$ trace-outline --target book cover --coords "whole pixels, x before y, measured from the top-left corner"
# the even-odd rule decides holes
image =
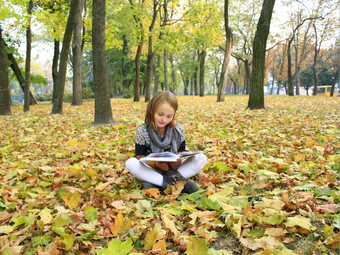
[[[185,151],[178,154],[176,154],[169,152],[152,153],[145,157],[140,159],[140,161],[151,161],[170,162],[175,162],[179,160],[181,158],[186,158],[191,157],[198,154],[203,153],[205,153],[202,151]]]

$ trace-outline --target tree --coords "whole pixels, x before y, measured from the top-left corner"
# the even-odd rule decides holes
[[[95,109],[94,124],[105,124],[113,122],[112,111],[110,100],[109,86],[107,68],[106,62],[105,33],[105,0],[95,0],[93,3],[93,10],[92,33],[92,40],[93,62],[93,70],[95,93]]]
[[[26,32],[26,51],[25,72],[25,79],[24,100],[24,112],[25,112],[29,111],[30,101],[30,79],[31,71],[30,67],[31,63],[31,44],[32,40],[31,25],[31,20],[33,5],[33,1],[31,0],[28,3],[28,21]]]
[[[265,67],[265,62],[266,44],[269,32],[272,13],[275,2],[275,0],[264,0],[254,39],[253,46],[254,57],[253,58],[253,67],[251,76],[250,91],[248,105],[249,110],[260,109],[264,108],[264,94],[263,87],[264,83]]]
[[[80,0],[80,5],[76,14],[74,26],[74,31],[72,47],[73,59],[73,90],[72,105],[82,105],[82,74],[81,69],[82,61],[82,46],[81,48],[82,42],[82,12],[84,4],[84,0]]]
[[[150,91],[152,72],[152,65],[154,56],[153,49],[153,42],[152,44],[153,36],[152,34],[159,10],[159,1],[157,0],[153,0],[153,10],[152,19],[151,23],[149,27],[148,48],[147,61],[146,74],[145,93],[145,102],[148,102],[150,99]]]
[[[292,64],[291,47],[296,34],[300,27],[308,20],[316,19],[314,18],[308,17],[310,18],[306,18],[299,22],[297,25],[293,30],[292,35],[289,40],[288,43],[287,56],[288,54],[288,95],[290,96],[294,96],[293,76],[292,71]],[[300,72],[299,71],[299,67],[300,66],[296,65],[296,73]],[[298,53],[297,50],[295,53],[297,58]],[[298,86],[297,84],[297,88],[298,90]]]
[[[0,26],[0,115],[11,115],[11,109],[10,107],[11,103],[9,87],[9,81],[8,64],[7,51],[6,53],[5,43],[2,36],[2,29]]]
[[[53,93],[53,97],[52,104],[53,102],[52,114],[63,114],[63,100],[65,84],[66,80],[67,62],[69,51],[70,46],[73,32],[76,13],[77,13],[80,5],[80,0],[72,0],[68,19],[66,29],[64,35],[62,50],[60,55],[59,68],[57,80],[55,88],[55,92]]]
[[[129,0],[131,6],[135,11],[136,12],[132,15],[138,28],[138,44],[136,53],[135,58],[135,74],[134,95],[134,100],[135,102],[140,101],[140,60],[142,52],[142,50],[144,42],[144,30],[143,23],[139,15],[137,13],[141,10],[137,10],[139,5],[144,5],[145,0],[143,0],[136,6],[133,1],[134,0]]]
[[[218,102],[223,101],[225,101],[225,89],[227,82],[228,69],[231,52],[232,46],[232,33],[231,29],[228,24],[228,0],[225,0],[224,9],[224,18],[226,37],[226,45],[225,50],[222,67],[221,74],[218,86],[218,90],[217,99]]]

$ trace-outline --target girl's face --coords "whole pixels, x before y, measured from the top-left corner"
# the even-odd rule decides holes
[[[156,110],[154,116],[154,122],[156,125],[158,129],[158,130],[163,131],[168,124],[173,120],[175,113],[175,111],[169,103],[164,103],[160,105],[159,105]]]

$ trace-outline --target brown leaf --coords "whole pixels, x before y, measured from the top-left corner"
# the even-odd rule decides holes
[[[328,204],[324,205],[320,205],[316,206],[315,210],[320,213],[324,213],[335,214],[339,212],[339,205],[337,204]]]
[[[1,212],[0,213],[0,222],[4,222],[11,218],[13,214],[11,213],[6,212],[8,211],[3,211]]]
[[[145,194],[156,199],[159,198],[160,194],[160,193],[159,189],[155,188],[151,188],[147,189],[144,189],[143,192]]]

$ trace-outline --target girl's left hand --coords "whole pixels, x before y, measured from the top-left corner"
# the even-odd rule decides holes
[[[174,162],[170,162],[170,165],[173,167],[175,167],[181,164],[182,160],[180,158],[178,161]]]

